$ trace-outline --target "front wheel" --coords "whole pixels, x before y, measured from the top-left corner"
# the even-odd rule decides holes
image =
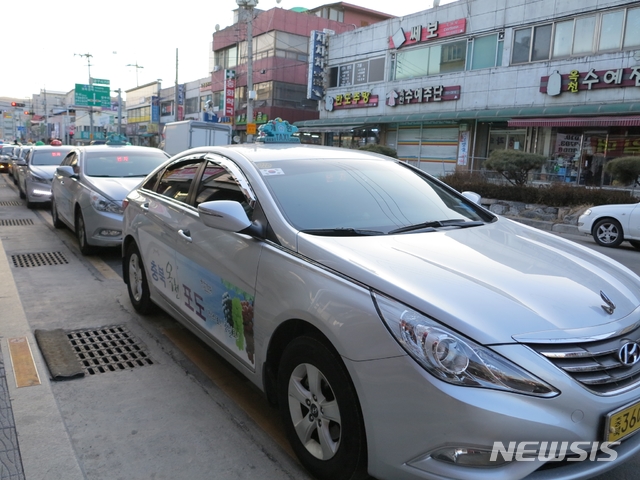
[[[94,248],[89,245],[87,241],[86,228],[85,222],[81,211],[76,212],[75,232],[78,240],[80,252],[84,255],[90,255],[94,252]]]
[[[597,244],[607,247],[616,247],[620,245],[624,239],[622,227],[618,221],[614,219],[602,219],[595,224],[592,231],[593,237]]]
[[[63,228],[65,226],[64,224],[60,219],[58,214],[57,207],[55,201],[55,200],[52,196],[51,203],[51,212],[52,220],[54,228],[59,229]]]
[[[155,308],[150,298],[150,291],[139,250],[135,243],[132,242],[126,249],[124,265],[127,270],[127,287],[130,300],[136,311],[142,314],[147,314],[152,313]]]
[[[367,450],[363,419],[354,387],[345,368],[337,354],[321,342],[312,337],[300,337],[295,339],[286,347],[279,366],[277,383],[279,407],[289,442],[303,465],[320,480],[351,480],[367,478]]]

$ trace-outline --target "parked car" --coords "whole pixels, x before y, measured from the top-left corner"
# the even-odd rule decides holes
[[[26,200],[26,206],[29,208],[34,208],[35,204],[49,202],[51,199],[51,181],[55,170],[60,164],[67,154],[73,147],[60,145],[58,146],[33,146],[27,155],[25,163],[19,171],[18,182],[20,192],[24,193]]]
[[[408,163],[364,151],[266,141],[262,144],[202,147],[180,153],[150,174],[124,201],[123,275],[133,307],[144,315],[158,305],[211,346],[278,405],[288,439],[302,464],[319,480],[361,478],[366,472],[378,479],[455,478],[459,479],[522,478],[542,468],[547,478],[575,478],[603,473],[640,451],[639,419],[640,399],[640,278],[605,256],[558,237],[492,214],[477,203],[478,195],[461,194]],[[598,442],[590,460],[579,461],[578,451],[557,454],[570,461],[547,462],[543,455],[563,442]],[[532,449],[535,461],[517,461],[512,444]],[[512,450],[511,456],[495,454],[497,442]]]
[[[596,206],[588,209],[578,218],[578,230],[582,233],[593,236],[597,244],[607,247],[616,247],[626,240],[635,248],[640,250],[640,203],[635,203],[631,204],[617,204]]]
[[[0,144],[0,173],[11,173],[10,167],[12,155],[14,151],[17,147],[16,145],[8,144]]]
[[[22,145],[15,151],[11,161],[11,166],[12,176],[14,184],[18,186],[20,198],[25,199],[25,193],[21,188],[19,180],[21,174],[23,170],[26,165],[26,158],[33,146],[29,145]]]
[[[51,207],[53,223],[56,228],[61,228],[66,225],[76,234],[81,252],[86,255],[92,253],[95,247],[112,247],[119,246],[122,240],[122,201],[130,190],[137,186],[144,177],[167,159],[168,155],[160,149],[155,148],[109,143],[102,145],[75,147],[69,152],[55,172],[52,181],[52,194]]]

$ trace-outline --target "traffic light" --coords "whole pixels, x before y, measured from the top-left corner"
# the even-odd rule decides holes
[[[14,107],[23,107],[26,105],[23,103],[15,102],[11,102],[11,106]]]

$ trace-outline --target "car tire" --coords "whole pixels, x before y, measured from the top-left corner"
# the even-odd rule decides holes
[[[367,451],[364,424],[355,389],[344,365],[336,353],[319,340],[309,337],[297,337],[285,348],[279,365],[277,383],[279,408],[289,442],[300,461],[319,480],[351,480],[367,478]],[[308,380],[310,376],[319,380],[310,386]]]
[[[128,246],[125,253],[125,258],[124,265],[127,270],[126,276],[127,280],[127,288],[130,300],[135,310],[139,313],[145,315],[151,313],[155,310],[155,306],[151,300],[149,286],[139,250],[136,244],[132,242]]]
[[[94,248],[90,246],[87,242],[86,227],[82,213],[79,209],[76,214],[75,225],[75,231],[79,246],[80,252],[84,255],[90,255],[94,252]]]
[[[63,228],[65,225],[60,219],[58,213],[55,201],[52,197],[51,202],[51,211],[52,221],[54,228],[59,229]]]
[[[26,197],[25,193],[24,192],[20,187],[18,184],[19,195],[20,199],[25,199]]]
[[[620,223],[614,219],[603,219],[595,223],[592,230],[592,236],[597,244],[606,247],[616,247],[620,245],[624,239],[622,227]]]

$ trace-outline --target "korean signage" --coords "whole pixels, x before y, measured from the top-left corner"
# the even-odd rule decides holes
[[[259,111],[254,114],[254,118],[255,117],[252,123],[261,124],[265,124],[268,120],[268,115],[265,113]],[[247,120],[246,113],[243,113],[236,116],[236,125],[247,125]]]
[[[469,130],[459,130],[458,149],[458,154],[457,165],[463,166],[467,165],[468,160],[469,142]]]
[[[564,92],[576,93],[582,90],[587,90],[620,87],[640,87],[640,66],[630,68],[622,68],[610,70],[598,70],[592,69],[587,72],[580,72],[576,70],[572,70],[567,74],[560,74],[557,70],[550,76],[541,77],[539,92],[551,95],[558,95]]]
[[[75,84],[75,91],[74,104],[78,106],[96,106],[103,107],[110,109],[111,105],[110,88],[101,86],[81,84]]]
[[[421,87],[416,89],[398,90],[392,90],[387,94],[386,105],[393,107],[400,105],[458,100],[460,98],[461,86],[444,86],[440,85],[431,87]]]
[[[556,137],[555,153],[557,157],[570,158],[577,158],[580,148],[581,135],[577,134],[566,134],[558,133]]]
[[[351,92],[340,94],[333,96],[326,96],[325,101],[325,110],[330,111],[341,109],[349,108],[378,107],[378,95],[371,95],[369,91],[357,92]]]
[[[325,67],[327,51],[327,35],[322,31],[312,30],[309,43],[309,60],[308,75],[307,98],[313,100],[321,100],[324,95],[324,89]]]
[[[389,39],[389,47],[397,49],[418,43],[435,40],[446,37],[466,33],[466,18],[443,23],[437,21],[424,25],[414,25],[407,31],[400,27]]]
[[[235,93],[236,81],[235,70],[225,69],[224,94],[224,116],[234,117],[235,113]]]

